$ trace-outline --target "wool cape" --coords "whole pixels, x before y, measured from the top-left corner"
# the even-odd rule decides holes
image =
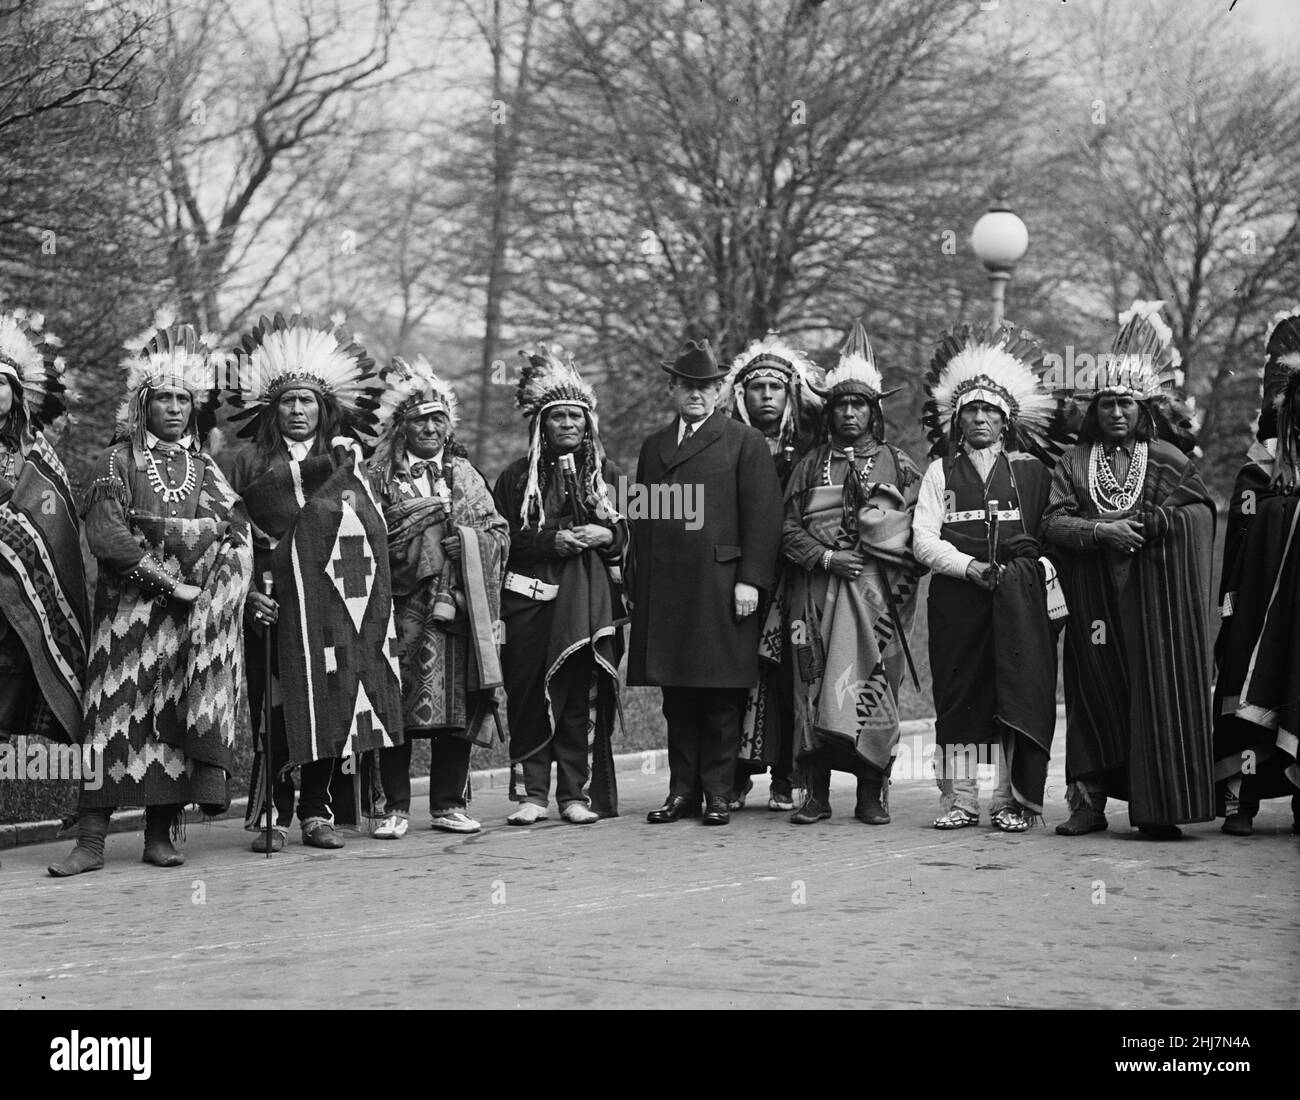
[[[100,562],[92,621],[81,744],[103,754],[104,782],[96,791],[82,783],[81,809],[198,803],[208,812],[218,812],[230,804],[226,780],[232,768],[234,739],[247,709],[240,628],[243,606],[253,572],[247,513],[209,454],[196,452],[190,458],[198,467],[196,485],[174,516],[151,485],[132,445],[122,442],[109,452],[106,473],[91,484],[85,516],[87,545]],[[155,597],[110,563],[134,543],[158,568],[202,590],[194,602]]]
[[[1254,797],[1267,798],[1300,793],[1300,768],[1297,764],[1297,738],[1300,733],[1300,642],[1295,631],[1300,618],[1300,496],[1284,493],[1271,484],[1276,460],[1265,445],[1255,442],[1237,478],[1231,498],[1220,591],[1221,624],[1215,650],[1218,673],[1214,696],[1214,743],[1215,777],[1219,784],[1238,776],[1250,775]]]
[[[42,736],[65,743],[79,740],[83,717],[82,698],[86,670],[89,610],[81,547],[81,527],[72,491],[60,459],[42,435],[37,434],[14,483],[0,477],[0,616],[25,651],[28,665],[22,712],[17,717],[15,732]]]
[[[1092,532],[1104,515],[1089,493],[1088,464],[1091,442],[1067,449],[1055,468],[1043,530],[1062,555],[1062,582],[1070,612],[1065,633],[1064,674],[1067,714],[1066,781],[1087,781],[1103,788],[1106,795],[1128,801],[1130,822],[1136,826],[1172,825],[1213,820],[1211,661],[1209,617],[1211,556],[1216,516],[1213,500],[1191,459],[1170,443],[1150,441],[1146,476],[1134,511],[1148,518],[1145,544],[1136,554],[1124,554],[1097,544]]]

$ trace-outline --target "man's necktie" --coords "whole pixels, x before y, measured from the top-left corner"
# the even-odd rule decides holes
[[[685,446],[694,433],[695,429],[695,425],[691,423],[687,423],[679,444],[679,451]]]
[[[412,479],[417,479],[429,473],[434,481],[438,480],[442,476],[441,467],[435,462],[430,460],[428,461],[418,461],[414,462],[409,465],[409,473]]]

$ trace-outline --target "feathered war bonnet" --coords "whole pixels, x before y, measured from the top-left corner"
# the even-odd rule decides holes
[[[1265,338],[1266,352],[1263,376],[1262,404],[1257,437],[1261,441],[1279,436],[1278,417],[1280,409],[1292,400],[1300,380],[1300,305],[1275,314]]]
[[[822,399],[817,390],[817,367],[805,353],[783,342],[777,330],[770,330],[762,340],[753,340],[732,362],[723,387],[724,400],[730,401],[734,417],[748,425],[752,424],[745,400],[745,387],[752,381],[767,378],[777,380],[785,386],[788,396],[779,431],[780,446],[792,445],[797,437],[802,419],[820,413]]]
[[[928,398],[922,409],[922,424],[931,443],[930,457],[944,457],[960,438],[959,412],[966,404],[979,401],[1000,409],[1015,437],[1015,445],[1051,466],[1069,440],[1060,400],[1045,386],[1043,348],[1029,333],[1010,324],[961,324],[943,333],[936,347],[924,382]]]
[[[459,402],[451,386],[436,375],[430,362],[424,355],[418,355],[412,363],[399,356],[394,356],[382,375],[383,391],[376,417],[378,440],[372,459],[372,467],[388,476],[401,449],[398,443],[407,419],[421,417],[440,412],[446,415],[451,429],[444,447],[451,446],[454,440],[454,432],[459,423]]]
[[[341,430],[353,430],[365,445],[373,445],[377,430],[377,415],[382,391],[373,360],[351,332],[342,327],[342,316],[334,315],[329,326],[318,325],[308,316],[295,314],[288,319],[278,312],[272,320],[263,316],[250,332],[244,335],[238,350],[237,385],[232,389],[231,404],[237,410],[230,418],[233,423],[248,421],[237,433],[241,438],[251,438],[256,432],[261,415],[271,409],[286,390],[304,388],[330,397],[338,404],[342,418]]]
[[[559,406],[571,406],[583,409],[589,446],[584,467],[578,474],[583,488],[606,518],[616,519],[618,514],[609,498],[603,476],[605,453],[600,437],[596,408],[597,400],[594,391],[579,375],[573,356],[559,345],[539,342],[533,352],[519,352],[524,361],[516,388],[515,403],[529,423],[529,440],[528,467],[520,515],[521,521],[526,528],[535,523],[539,528],[546,522],[540,474],[543,445],[542,423],[546,410]]]
[[[182,389],[190,394],[192,402],[191,420],[187,431],[192,433],[189,448],[197,452],[214,424],[218,399],[218,382],[213,358],[214,338],[208,334],[200,335],[193,325],[177,325],[171,312],[159,311],[153,327],[127,343],[128,356],[121,365],[125,375],[126,398],[118,410],[114,440],[129,440],[138,453],[143,454],[147,421],[147,404],[153,392],[162,387]]]
[[[0,375],[16,382],[21,391],[22,410],[26,418],[25,431],[29,438],[65,413],[70,395],[65,378],[65,360],[58,352],[62,342],[51,333],[44,331],[44,315],[22,309],[0,313]],[[11,412],[10,423],[15,422]]]
[[[1147,409],[1157,436],[1189,453],[1195,448],[1197,427],[1193,418],[1194,400],[1182,398],[1178,391],[1183,383],[1180,354],[1174,345],[1172,331],[1159,314],[1165,302],[1136,300],[1117,318],[1120,327],[1108,355],[1099,357],[1093,373],[1084,368],[1076,371],[1073,389],[1074,402],[1092,407],[1102,395],[1130,396]]]

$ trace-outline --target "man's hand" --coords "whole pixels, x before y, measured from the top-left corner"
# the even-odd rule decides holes
[[[274,624],[278,619],[278,603],[273,599],[260,592],[250,590],[246,603],[246,612],[252,616],[255,621],[264,624]]]
[[[833,553],[828,564],[828,570],[831,574],[846,579],[856,579],[861,573],[866,563],[866,557],[860,552],[856,550],[840,550]]]
[[[966,578],[980,587],[988,591],[992,591],[996,588],[997,580],[997,568],[990,563],[974,561],[967,566]]]
[[[171,595],[182,602],[191,603],[199,597],[201,593],[200,587],[187,583],[179,583],[173,589]]]
[[[1121,552],[1131,554],[1135,553],[1142,548],[1145,543],[1141,519],[1130,517],[1098,524],[1096,533],[1097,539],[1104,545]]]
[[[757,608],[759,595],[758,589],[753,586],[737,582],[734,587],[734,611],[737,618],[742,619],[755,612]]]
[[[555,538],[555,550],[562,557],[571,557],[581,553],[586,549],[586,545],[581,537],[575,532],[580,529],[562,529],[557,532]]]
[[[613,533],[609,529],[598,524],[588,523],[571,529],[572,533],[580,540],[584,548],[601,548],[611,545],[613,541]]]
[[[444,537],[441,541],[441,545],[444,551],[452,561],[459,562],[461,558],[462,549],[461,540],[458,535],[451,535]]]

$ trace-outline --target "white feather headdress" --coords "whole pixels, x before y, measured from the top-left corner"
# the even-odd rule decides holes
[[[436,375],[430,362],[425,356],[419,355],[412,362],[395,355],[380,378],[384,387],[376,415],[376,431],[378,440],[372,460],[373,468],[387,471],[393,459],[397,438],[407,418],[441,412],[446,414],[453,434],[459,422],[459,402],[450,385]]]
[[[855,322],[841,350],[838,362],[826,375],[824,396],[828,405],[843,394],[858,393],[878,401],[897,392],[897,388],[885,391],[883,387],[883,377],[876,364],[870,342],[861,322]]]
[[[1173,333],[1160,315],[1164,302],[1138,300],[1118,316],[1120,329],[1113,342],[1110,354],[1098,360],[1094,376],[1075,388],[1076,398],[1092,398],[1103,394],[1126,395],[1141,401],[1161,397],[1171,397],[1182,384],[1181,355],[1173,345]]]
[[[783,341],[778,331],[770,330],[763,339],[752,341],[732,362],[723,387],[724,399],[729,401],[738,418],[749,425],[750,419],[744,398],[744,387],[754,379],[765,376],[775,378],[784,384],[796,404],[820,404],[820,399],[812,387],[817,384],[817,368],[811,359],[802,351]],[[792,412],[787,403],[787,417]]]
[[[211,424],[198,425],[200,414],[206,420],[212,415],[217,389],[216,369],[212,357],[215,340],[209,335],[200,335],[192,325],[175,325],[174,314],[163,309],[156,314],[154,326],[126,343],[129,354],[120,364],[125,374],[126,396],[118,411],[116,420],[118,437],[124,436],[141,446],[146,421],[145,402],[149,393],[160,387],[183,389],[190,393],[194,408],[193,424],[199,427],[198,436]]]
[[[332,318],[329,327],[316,324],[310,317],[296,314],[287,319],[278,312],[272,320],[264,317],[242,338],[239,356],[237,386],[232,390],[231,403],[240,411],[231,416],[232,422],[249,421],[237,434],[246,438],[255,434],[258,415],[288,389],[305,388],[334,398],[349,424],[364,436],[373,436],[377,430],[376,417],[382,388],[376,376],[375,364],[353,334],[341,326],[341,317]]]
[[[960,325],[946,332],[937,344],[926,379],[927,400],[921,417],[932,445],[930,454],[940,457],[956,437],[956,417],[962,406],[978,400],[1000,409],[1016,433],[1018,446],[1051,463],[1068,440],[1060,400],[1043,385],[1043,347],[1027,332],[1007,323],[994,328],[982,323]]]
[[[67,410],[68,393],[64,376],[66,367],[65,360],[58,352],[62,342],[51,333],[45,331],[43,314],[21,309],[0,313],[0,375],[6,375],[15,380],[21,388],[23,405],[31,432],[35,431],[55,420]]]

